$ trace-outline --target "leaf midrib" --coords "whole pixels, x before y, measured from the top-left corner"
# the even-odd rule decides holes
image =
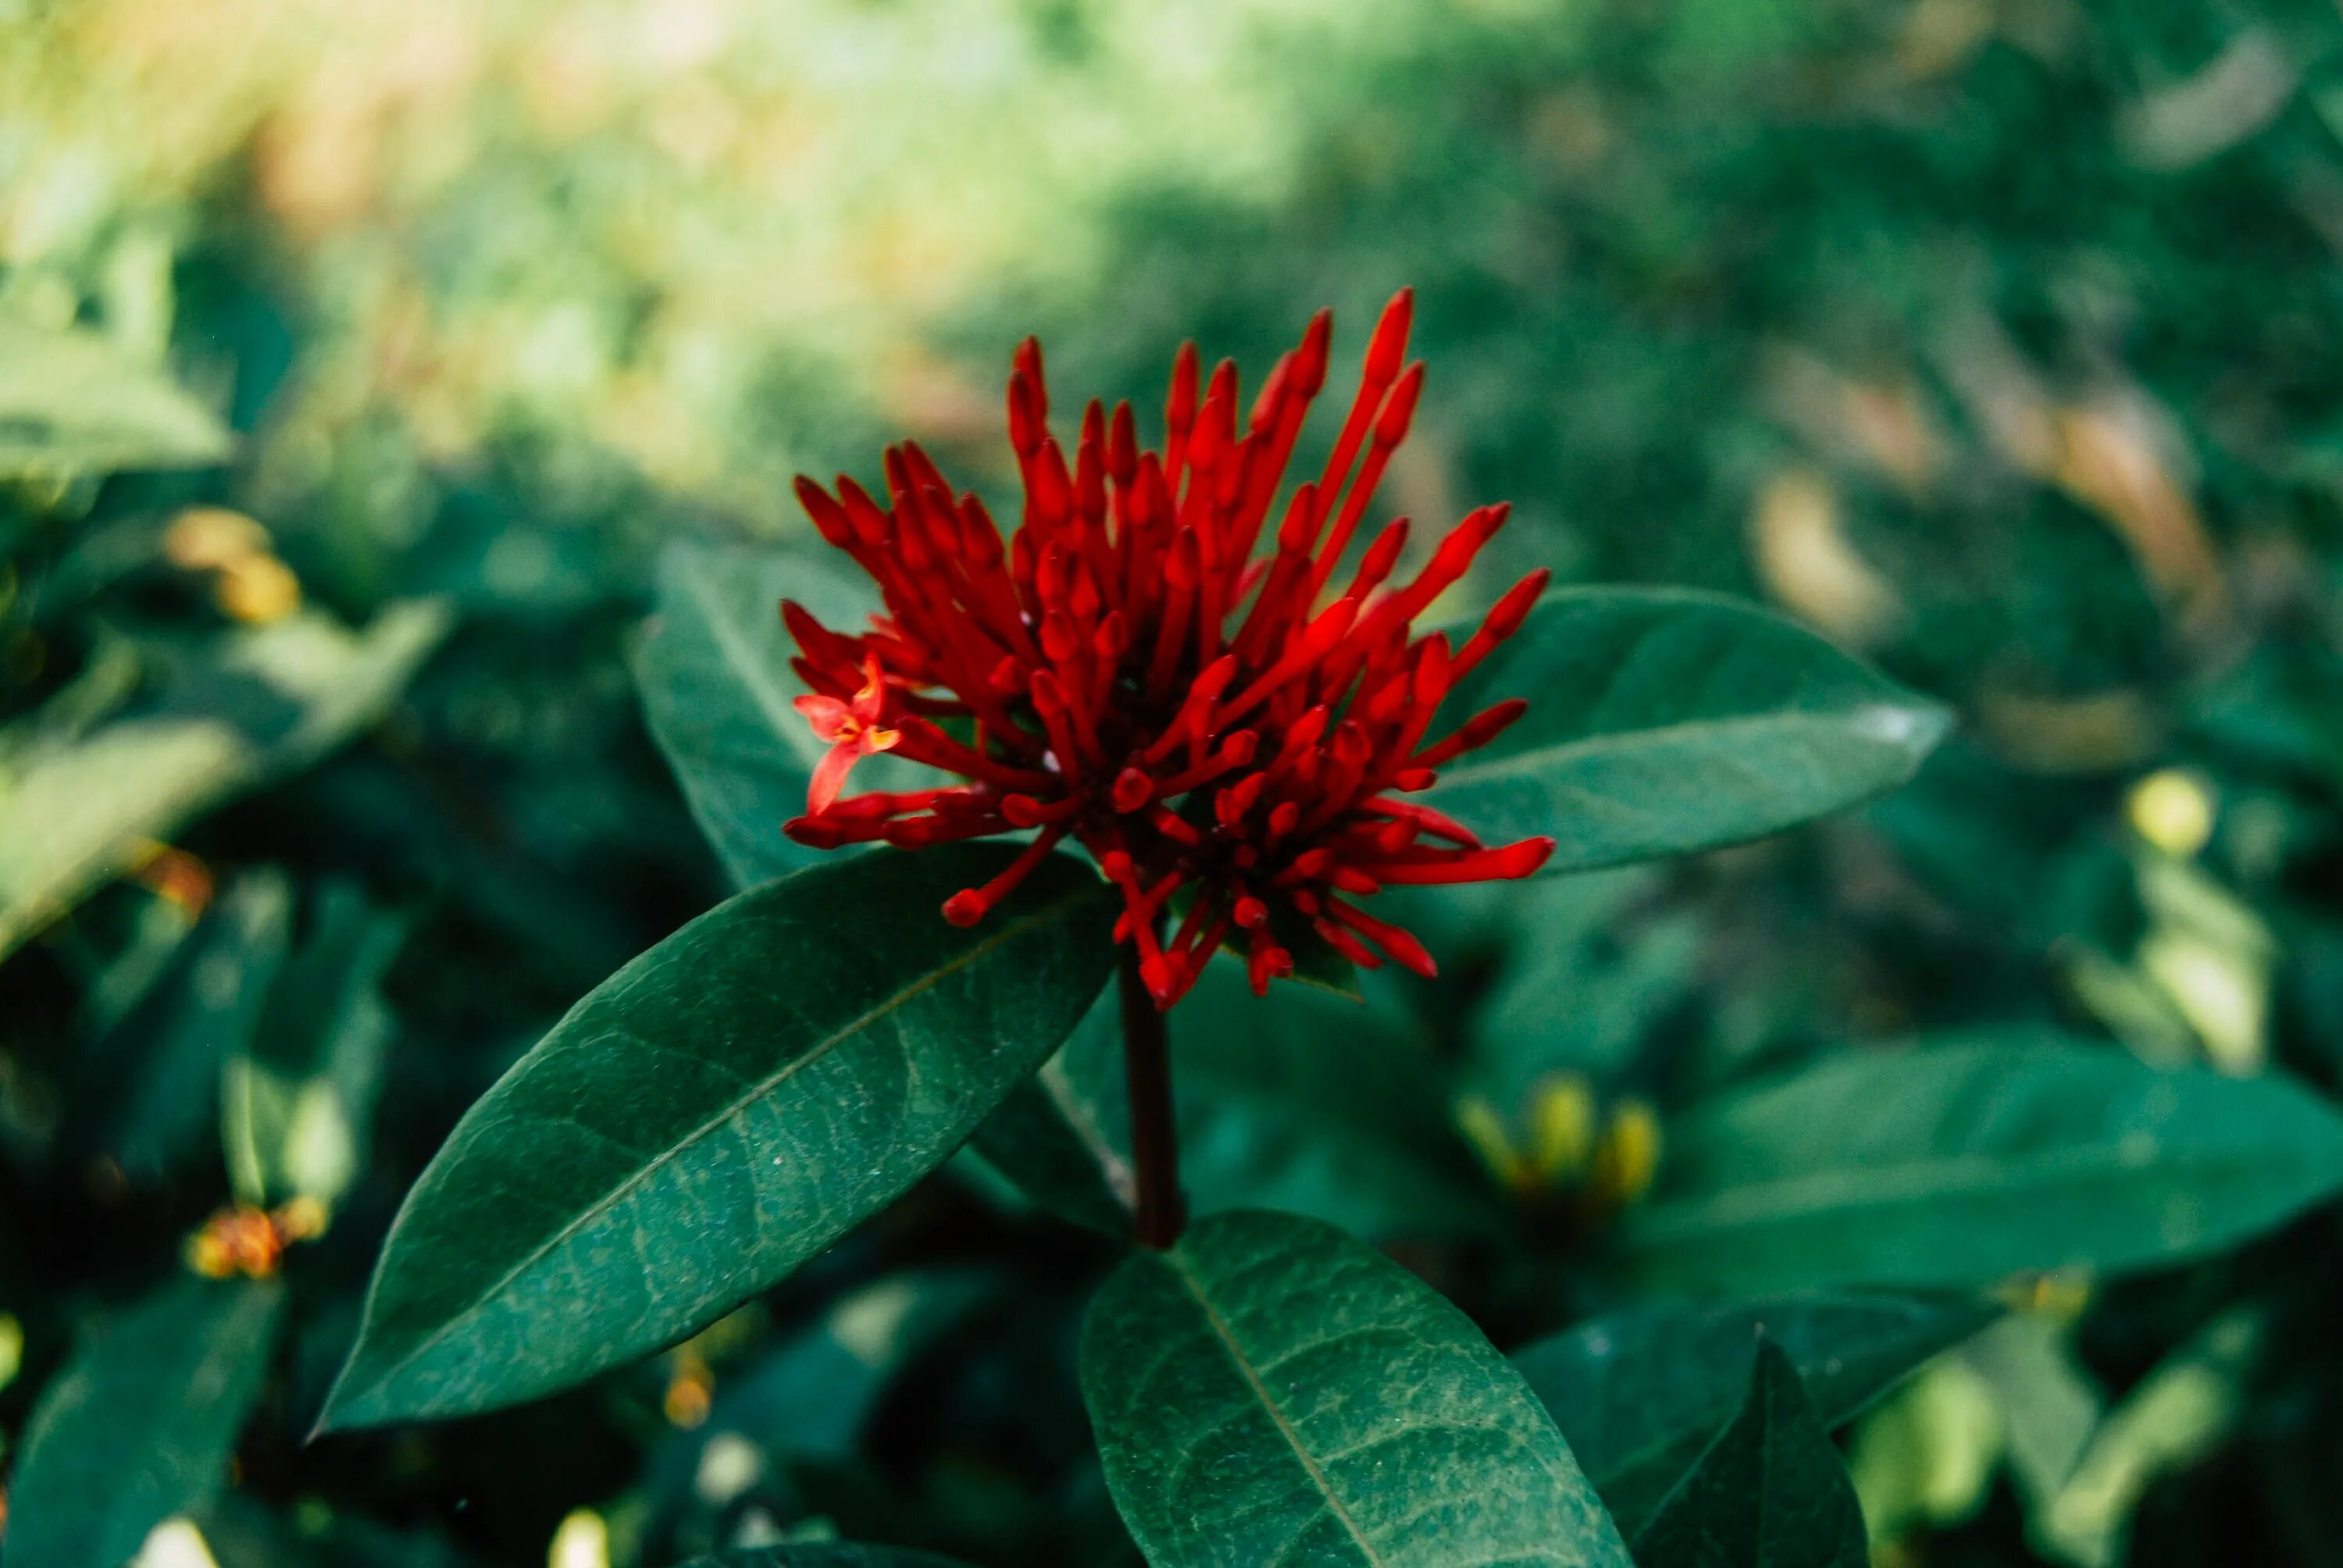
[[[1433,793],[1473,783],[1571,764],[1638,746],[1665,746],[1694,737],[1730,738],[1748,730],[1838,728],[1848,716],[1873,709],[1908,710],[1912,707],[1883,697],[1841,708],[1785,711],[1777,709],[1722,719],[1694,719],[1658,727],[1613,731],[1552,745],[1532,747],[1443,770]],[[1885,749],[1908,752],[1911,749],[1882,736],[1865,736],[1865,739]]]
[[[1663,1201],[1645,1211],[1633,1228],[1634,1232],[1662,1231],[1656,1242],[1641,1234],[1631,1235],[1630,1245],[1674,1244],[1687,1234],[1697,1237],[1786,1218],[1807,1218],[1849,1208],[1877,1205],[1850,1201],[1862,1198],[1901,1202],[1922,1197],[1961,1198],[2003,1192],[2018,1193],[2077,1179],[2095,1180],[2118,1174],[2147,1175],[2176,1170],[2268,1171],[2265,1151],[2245,1148],[2181,1151],[2206,1156],[2151,1163],[2125,1159],[2118,1149],[2101,1145],[2016,1166],[1986,1154],[1906,1163],[1882,1170],[1839,1170],[1733,1188],[1699,1199]],[[1672,1219],[1671,1210],[1698,1214],[1730,1210],[1724,1221],[1702,1226],[1695,1220]],[[1814,1192],[1824,1192],[1827,1201],[1812,1201]]]
[[[1294,1454],[1332,1513],[1339,1521],[1373,1568],[1385,1568],[1385,1561],[1359,1526],[1335,1492],[1331,1482],[1262,1380],[1225,1320],[1222,1317],[1184,1258],[1175,1250],[1161,1255],[1195,1303],[1230,1359]]]
[[[1031,927],[1058,916],[1069,906],[1091,896],[1094,890],[1084,888],[1013,921],[881,1001],[744,1091],[719,1111],[664,1149],[538,1245],[370,1382],[370,1389],[378,1390],[427,1352],[486,1305],[593,1220],[601,1217],[667,1164],[734,1119],[749,1106],[768,1097],[804,1068],[950,975],[995,950]]]

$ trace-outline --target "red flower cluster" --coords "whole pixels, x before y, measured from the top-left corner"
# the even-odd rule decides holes
[[[1130,406],[1085,407],[1071,467],[1050,432],[1040,347],[1029,338],[1013,356],[1008,425],[1025,487],[1022,521],[1007,546],[980,499],[956,492],[924,452],[908,441],[886,452],[887,506],[842,476],[833,495],[801,477],[799,496],[825,539],[859,561],[880,587],[886,610],[859,637],[830,630],[794,602],[781,606],[810,695],[798,705],[833,748],[789,835],[817,848],[878,839],[908,848],[1031,829],[1032,843],[998,879],[948,900],[943,913],[960,925],[976,922],[1064,839],[1083,845],[1126,903],[1116,934],[1138,944],[1146,987],[1168,1009],[1224,942],[1243,951],[1256,992],[1293,970],[1292,945],[1308,932],[1369,969],[1389,958],[1429,977],[1434,964],[1417,940],[1352,902],[1384,886],[1525,877],[1546,860],[1551,839],[1486,849],[1465,826],[1403,797],[1433,784],[1438,768],[1495,738],[1527,705],[1503,701],[1432,739],[1433,714],[1453,684],[1520,626],[1549,576],[1536,571],[1503,596],[1461,648],[1410,624],[1466,570],[1508,515],[1502,504],[1471,512],[1409,581],[1393,583],[1410,533],[1405,518],[1386,525],[1338,589],[1337,568],[1411,420],[1423,383],[1421,363],[1402,368],[1413,297],[1403,291],[1383,311],[1366,354],[1361,387],[1322,473],[1291,495],[1269,555],[1254,554],[1306,413],[1325,378],[1332,317],[1321,311],[1240,417],[1236,368],[1224,361],[1202,386],[1192,343],[1174,364],[1162,453],[1140,448]],[[837,798],[855,759],[882,749],[965,779],[946,788]]]

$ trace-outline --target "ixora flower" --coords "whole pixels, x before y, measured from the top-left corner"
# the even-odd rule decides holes
[[[830,751],[789,836],[816,848],[880,840],[907,848],[1028,830],[1031,844],[999,876],[945,902],[947,919],[972,925],[1064,839],[1081,844],[1123,896],[1117,937],[1137,946],[1141,975],[1158,1009],[1172,1007],[1223,944],[1242,953],[1255,991],[1295,970],[1293,945],[1308,933],[1364,968],[1393,960],[1429,977],[1435,963],[1417,940],[1358,904],[1385,886],[1522,878],[1544,864],[1552,839],[1486,847],[1467,826],[1413,800],[1446,763],[1492,740],[1526,709],[1519,699],[1496,704],[1435,737],[1434,716],[1450,688],[1518,628],[1549,578],[1538,570],[1504,593],[1461,648],[1413,622],[1460,578],[1508,517],[1503,504],[1474,509],[1402,581],[1410,520],[1388,522],[1345,575],[1340,565],[1413,418],[1424,380],[1421,362],[1403,367],[1413,297],[1403,290],[1384,308],[1366,351],[1361,384],[1322,473],[1293,488],[1266,550],[1258,550],[1308,410],[1326,378],[1332,314],[1321,311],[1241,415],[1237,369],[1226,361],[1204,380],[1192,343],[1174,361],[1161,451],[1141,448],[1130,405],[1085,407],[1071,465],[1050,429],[1041,349],[1031,338],[1017,349],[1008,385],[1009,431],[1023,481],[1022,519],[1007,544],[980,499],[957,491],[915,443],[886,450],[886,504],[844,476],[830,491],[801,477],[797,492],[819,530],[874,578],[886,608],[860,634],[830,629],[793,601],[781,606],[809,695],[798,702]],[[839,796],[856,760],[887,748],[960,780],[917,791]]]

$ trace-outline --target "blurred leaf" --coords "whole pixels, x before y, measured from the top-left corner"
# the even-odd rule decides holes
[[[216,417],[154,368],[135,360],[105,337],[83,330],[49,331],[0,310],[0,477],[80,475],[126,469],[203,466],[225,461],[232,451],[232,437]]]
[[[39,749],[0,775],[0,955],[136,857],[149,841],[166,838],[214,806],[307,764],[378,719],[446,629],[446,617],[434,604],[410,603],[390,607],[362,634],[351,635],[322,618],[306,615],[227,637],[182,671],[158,702],[99,728],[74,744]]]
[[[676,773],[695,816],[737,887],[746,888],[808,863],[817,856],[782,836],[782,823],[803,813],[809,774],[826,750],[791,703],[807,690],[789,667],[797,650],[779,619],[779,600],[795,598],[832,627],[853,628],[875,607],[870,585],[840,557],[814,551],[758,550],[679,542],[662,553],[656,614],[639,655],[639,679],[648,726]],[[890,770],[923,771],[890,759],[867,759],[853,776],[856,789],[887,788]]]
[[[890,1382],[910,1360],[998,1290],[998,1279],[972,1271],[934,1271],[890,1277],[843,1295],[820,1319],[798,1331],[756,1360],[727,1374],[708,1420],[690,1434],[694,1450],[725,1434],[744,1438],[772,1456],[843,1459],[852,1455],[860,1432]]]
[[[1452,1092],[1425,1043],[1394,1028],[1389,1013],[1307,988],[1274,988],[1266,999],[1252,996],[1240,964],[1214,963],[1171,1021],[1182,1175],[1194,1213],[1237,1208],[1276,1208],[1380,1240],[1495,1232],[1502,1228],[1502,1204],[1450,1118]]]
[[[240,1431],[256,1399],[273,1351],[283,1291],[275,1282],[215,1282],[182,1276],[94,1331],[44,1393],[29,1422],[8,1500],[6,1560],[11,1568],[119,1568],[137,1553],[148,1533],[166,1518],[200,1507],[220,1490]]]
[[[220,1084],[223,1138],[230,1176],[240,1201],[263,1207],[298,1195],[332,1206],[362,1168],[384,1060],[397,1023],[379,989],[406,937],[406,918],[377,910],[356,885],[328,881],[317,892],[311,935],[277,977],[250,1048],[228,1054]]]
[[[344,1427],[488,1409],[534,1397],[657,1349],[779,1280],[943,1161],[1021,1078],[1040,1065],[1086,1010],[1111,964],[1106,884],[1067,858],[1051,859],[980,927],[958,929],[935,912],[947,895],[995,875],[1017,851],[989,845],[839,859],[734,898],[633,961],[580,1003],[466,1115],[407,1198],[378,1263],[358,1342],[329,1399],[324,1425]]]
[[[1740,843],[1854,805],[1904,783],[1946,729],[1947,715],[1793,623],[1753,607],[1692,591],[1578,588],[1547,595],[1517,633],[1453,691],[1433,733],[1503,699],[1528,698],[1529,712],[1493,744],[1445,769],[1425,799],[1493,842],[1544,834],[1559,840],[1550,870],[1580,870]]]
[[[2244,1381],[2261,1351],[2264,1325],[2259,1309],[2241,1306],[2226,1311],[2155,1368],[2098,1427],[2066,1483],[2034,1519],[2036,1537],[2047,1553],[2082,1568],[2107,1568],[2123,1559],[2122,1543],[2136,1508],[2153,1483],[2209,1452],[2235,1429],[2244,1406]]]
[[[1927,1360],[1977,1331],[1995,1312],[1974,1302],[1855,1293],[1811,1292],[1730,1305],[1668,1302],[1628,1309],[1516,1351],[1512,1359],[1572,1444],[1573,1452],[1624,1533],[1637,1531],[1741,1403],[1759,1345],[1777,1345],[1801,1377],[1818,1420],[1828,1429],[1849,1421]]]
[[[1472,1084],[1503,1109],[1517,1111],[1550,1074],[1573,1071],[1604,1081],[1616,1081],[1634,1063],[1657,1021],[1682,1000],[1692,981],[1702,945],[1702,927],[1695,917],[1678,913],[1629,927],[1621,918],[1627,900],[1650,885],[1641,869],[1533,880],[1510,913],[1508,962],[1471,1023],[1470,1040]]]
[[[1809,1402],[1787,1354],[1771,1342],[1759,1343],[1746,1402],[1635,1540],[1634,1556],[1641,1568],[1867,1568],[1870,1560],[1861,1509],[1836,1450]]]
[[[2072,1325],[2045,1313],[2012,1314],[1976,1337],[1966,1348],[1961,1358],[1994,1392],[2000,1412],[2011,1475],[2030,1515],[2050,1501],[2071,1475],[2100,1418],[2102,1401],[2071,1345]]]
[[[967,1568],[956,1560],[901,1548],[836,1543],[822,1543],[736,1551],[694,1560],[682,1568]]]
[[[809,1459],[840,1464],[852,1462],[866,1425],[887,1392],[915,1359],[998,1292],[1001,1276],[969,1270],[936,1270],[891,1276],[846,1294],[820,1317],[739,1367],[724,1369],[711,1411],[699,1427],[668,1438],[655,1453],[646,1482],[656,1510],[648,1538],[667,1543],[679,1536],[689,1515],[701,1512],[736,1519],[738,1503],[794,1462]],[[690,1538],[702,1543],[725,1538],[709,1533]]]
[[[2237,1081],[2202,1070],[2157,1071],[2120,1051],[2046,1039],[1846,1050],[1771,1084],[1729,1093],[1688,1113],[1669,1129],[1669,1156],[1652,1200],[1626,1221],[1621,1241],[1646,1277],[1744,1290],[1847,1283],[1956,1287],[1986,1284],[2022,1271],[2086,1267],[2113,1271],[2198,1257],[2276,1225],[2343,1184],[2343,1119],[2307,1091],[2278,1077]]]
[[[287,952],[291,895],[283,874],[266,869],[240,876],[206,915],[176,974],[130,1020],[143,1036],[109,1141],[126,1171],[134,1177],[161,1178],[204,1141],[217,1108],[219,1081],[224,1060],[245,1050],[256,1029],[265,998]]]
[[[1850,1438],[1849,1469],[1875,1538],[1892,1543],[1914,1529],[1955,1525],[1975,1515],[1987,1498],[2004,1448],[2005,1431],[1992,1389],[1962,1357],[1946,1357],[1931,1364],[1860,1422]]]
[[[1317,1222],[1266,1212],[1231,1212],[1200,1221],[1172,1251],[1131,1256],[1092,1303],[1082,1340],[1082,1382],[1111,1493],[1136,1540],[1155,1568],[1251,1568],[1262,1563],[1627,1564],[1626,1552],[1561,1438],[1520,1379],[1462,1313],[1393,1261]]]
[[[1494,1232],[1502,1228],[1502,1204],[1449,1117],[1449,1088],[1427,1048],[1393,1027],[1388,1015],[1314,989],[1277,987],[1264,999],[1252,996],[1240,964],[1214,962],[1172,1018],[1172,1081],[1179,1111],[1181,1176],[1192,1213],[1263,1206],[1308,1216],[1372,1237],[1398,1239]],[[1121,1240],[1129,1234],[1129,1117],[1117,1016],[1111,996],[1103,1000],[1042,1072],[975,1140],[976,1150],[1041,1209]]]

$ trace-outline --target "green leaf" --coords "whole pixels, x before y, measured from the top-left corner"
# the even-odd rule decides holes
[[[1503,1226],[1503,1204],[1451,1118],[1452,1091],[1427,1041],[1398,1026],[1390,1013],[1307,988],[1274,988],[1267,998],[1253,997],[1239,964],[1218,962],[1172,1017],[1172,1066],[1183,1173],[1194,1213],[1240,1207],[1297,1212],[1377,1240],[1493,1233]]]
[[[1267,999],[1252,996],[1240,964],[1217,961],[1171,1018],[1172,1072],[1179,1112],[1182,1177],[1192,1213],[1263,1206],[1307,1215],[1378,1239],[1490,1233],[1502,1226],[1502,1205],[1449,1118],[1450,1091],[1431,1052],[1379,1011],[1312,988],[1274,987]],[[1041,1209],[1121,1240],[1130,1234],[1129,1120],[1118,1019],[1112,997],[1105,998],[1040,1076],[1020,1091],[973,1142],[978,1151]]]
[[[1725,1095],[1670,1126],[1666,1159],[1652,1200],[1628,1219],[1621,1241],[1646,1277],[1719,1288],[1776,1289],[1844,1282],[1955,1288],[1989,1283],[2022,1271],[2085,1267],[2111,1271],[2174,1262],[2220,1250],[2280,1222],[2343,1185],[2343,1117],[2283,1078],[2232,1079],[2201,1070],[2156,1070],[2118,1050],[2045,1039],[1962,1041],[1901,1050],[1856,1050],[1834,1056],[1785,1081]]]
[[[837,1543],[820,1543],[735,1551],[693,1560],[682,1568],[966,1568],[956,1560],[903,1548]]]
[[[1851,1482],[1827,1432],[1810,1404],[1790,1358],[1769,1341],[1759,1345],[1746,1402],[1635,1541],[1634,1556],[1641,1568],[1867,1568],[1869,1557],[1864,1518]]]
[[[1020,1083],[970,1140],[970,1150],[1029,1201],[1061,1219],[1120,1241],[1131,1235],[1136,1199],[1126,1093],[1122,1081],[1118,1001],[1111,988],[1085,1018],[1064,1046],[1031,1077]]]
[[[396,1020],[379,989],[406,937],[406,919],[377,909],[354,884],[327,883],[317,899],[313,934],[278,975],[251,1047],[229,1053],[221,1078],[223,1141],[231,1181],[241,1201],[264,1207],[299,1195],[334,1205],[363,1166],[369,1123]]]
[[[1584,1324],[1515,1352],[1513,1362],[1572,1444],[1574,1452],[1624,1532],[1634,1533],[1742,1401],[1759,1342],[1776,1344],[1789,1357],[1826,1428],[1849,1421],[1931,1357],[1972,1334],[1994,1316],[1993,1309],[1968,1302],[1857,1293],[1810,1292],[1725,1306],[1678,1301],[1640,1307]]]
[[[258,1022],[266,993],[285,957],[289,930],[290,891],[282,873],[266,868],[240,876],[206,914],[177,970],[129,1020],[141,1040],[126,1075],[130,1079],[108,1140],[127,1174],[135,1178],[159,1178],[206,1142],[217,1149],[211,1133],[224,1059],[246,1050]]]
[[[843,1296],[828,1312],[761,1357],[728,1373],[707,1420],[689,1435],[694,1455],[719,1438],[743,1439],[771,1456],[845,1460],[852,1457],[865,1424],[898,1371],[999,1291],[1000,1280],[971,1271],[936,1271],[888,1277]]]
[[[1527,698],[1529,712],[1493,744],[1447,768],[1424,799],[1493,842],[1543,834],[1558,839],[1550,870],[1579,870],[1735,844],[1847,808],[1906,782],[1947,728],[1947,715],[1794,623],[1748,605],[1689,591],[1588,588],[1550,593],[1512,638],[1461,684],[1444,704],[1443,727],[1506,698]]]
[[[1154,1568],[1252,1568],[1270,1563],[1350,1563],[1397,1568],[1465,1563],[1626,1565],[1624,1548],[1558,1433],[1516,1373],[1461,1312],[1395,1263],[1327,1226],[1289,1215],[1233,1211],[1200,1221],[1172,1251],[1137,1253],[1110,1280],[1090,1312],[1081,1347],[1082,1382],[1111,1493],[1133,1536]]]
[[[240,1430],[257,1398],[274,1346],[283,1291],[276,1282],[214,1282],[183,1276],[93,1332],[44,1393],[28,1424],[8,1500],[6,1559],[9,1568],[119,1568],[136,1555],[148,1533],[165,1519],[202,1507],[219,1493]]]
[[[182,467],[220,463],[231,454],[233,439],[216,417],[157,371],[93,332],[44,328],[0,312],[0,477],[66,477],[135,468]]]
[[[274,778],[306,766],[379,718],[445,631],[447,617],[436,604],[407,603],[387,608],[365,632],[352,635],[320,617],[305,615],[228,638],[182,670],[161,699],[71,742],[37,747],[0,770],[0,956],[132,860],[153,840],[166,839],[200,814]]]
[[[790,842],[780,830],[786,821],[803,813],[810,773],[826,749],[791,703],[807,690],[789,667],[797,649],[779,618],[779,599],[793,598],[833,627],[850,630],[876,604],[872,587],[843,558],[809,552],[677,543],[662,553],[656,610],[638,660],[638,678],[649,728],[674,770],[698,821],[737,887],[745,888],[809,863],[820,854]],[[911,776],[930,771],[888,758],[873,758],[857,766],[854,789],[903,788]]]
[[[1107,885],[1071,858],[1051,859],[981,924],[963,930],[937,912],[946,896],[999,873],[1016,849],[985,845],[847,857],[735,897],[628,964],[583,1000],[465,1116],[407,1197],[377,1269],[357,1343],[329,1399],[323,1425],[346,1427],[485,1410],[540,1395],[667,1344],[768,1287],[942,1162],[1019,1080],[1037,1068],[1081,1016],[1113,962]]]

